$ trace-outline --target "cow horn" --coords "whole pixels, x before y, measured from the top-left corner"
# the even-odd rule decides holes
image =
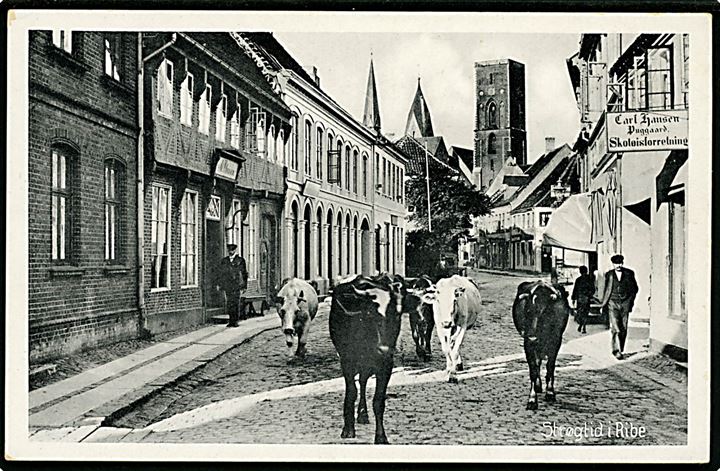
[[[518,299],[525,299],[529,297],[530,296],[529,293],[523,293],[518,296]]]

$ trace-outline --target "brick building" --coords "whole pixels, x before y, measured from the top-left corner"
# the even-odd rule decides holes
[[[237,243],[248,267],[248,288],[244,295],[259,304],[270,296],[279,280],[280,243],[279,225],[284,197],[283,149],[289,132],[289,111],[257,65],[246,53],[232,33],[176,33],[148,35],[143,44],[144,80],[144,159],[147,178],[144,194],[144,236],[145,240],[144,297],[145,306],[144,327],[152,332],[176,329],[184,325],[200,323],[224,310],[224,294],[216,289],[219,262],[226,254],[226,243]]]
[[[136,74],[137,34],[64,31],[31,31],[29,35],[29,153],[28,158],[29,188],[28,207],[29,263],[29,356],[32,363],[63,355],[112,339],[134,337],[138,331],[136,180],[137,176]]]

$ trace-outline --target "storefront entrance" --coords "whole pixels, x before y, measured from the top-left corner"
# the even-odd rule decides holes
[[[224,314],[224,293],[217,290],[219,271],[221,261],[224,255],[223,238],[223,230],[222,223],[220,219],[222,202],[221,199],[213,196],[210,201],[205,220],[206,224],[205,263],[206,270],[205,283],[205,298],[206,318],[209,319],[216,315]]]

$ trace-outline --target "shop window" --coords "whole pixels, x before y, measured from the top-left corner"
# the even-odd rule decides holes
[[[107,159],[105,162],[105,260],[109,262],[119,262],[121,253],[123,202],[125,167],[118,159]]]
[[[192,74],[188,73],[181,86],[180,103],[180,116],[181,124],[188,126],[192,126],[193,102],[193,94],[194,78]]]
[[[71,54],[73,53],[73,32],[70,30],[52,30],[52,40],[54,45],[59,48]]]
[[[238,200],[232,200],[231,211],[229,225],[232,229],[228,233],[229,243],[233,243],[239,247],[243,248],[242,239],[243,215],[241,209],[241,202]]]
[[[181,285],[184,287],[197,286],[197,197],[198,193],[190,190],[186,190],[181,205]]]
[[[53,262],[60,263],[71,261],[72,234],[73,222],[73,203],[72,205],[74,187],[73,183],[74,161],[75,156],[69,149],[57,147],[52,149],[52,170],[51,208],[52,212],[51,221],[52,226],[51,233],[52,248],[51,255]]]
[[[151,235],[151,289],[155,290],[166,289],[170,288],[169,268],[170,264],[170,225],[171,203],[171,188],[157,185],[152,185],[152,192]]]
[[[157,81],[158,87],[157,93],[158,97],[158,109],[159,113],[170,118],[173,112],[173,63],[165,58],[161,64],[158,73]]]
[[[243,225],[243,256],[245,260],[248,273],[248,279],[252,280],[257,278],[257,255],[256,253],[258,245],[257,232],[257,228],[259,224],[258,208],[256,203],[251,203],[248,208],[247,223]]]
[[[121,67],[120,68],[121,61],[121,36],[117,33],[114,34],[106,32],[104,40],[105,55],[104,64],[104,68],[105,74],[120,82],[121,78],[120,73]]]
[[[199,112],[198,116],[199,124],[199,130],[202,134],[209,135],[210,123],[211,106],[212,92],[212,86],[207,83],[205,89],[200,99],[199,104]]]

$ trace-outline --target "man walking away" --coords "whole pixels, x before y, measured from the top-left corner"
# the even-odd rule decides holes
[[[633,271],[624,267],[624,259],[622,255],[616,254],[610,258],[614,268],[605,273],[605,286],[602,305],[608,307],[609,320],[612,338],[612,353],[619,360],[623,360],[623,353],[627,332],[629,314],[632,310],[638,287]]]
[[[227,246],[229,255],[223,258],[220,265],[220,275],[216,289],[224,291],[226,296],[226,311],[229,317],[228,327],[238,327],[240,303],[240,297],[243,291],[247,286],[247,273],[245,261],[237,252],[237,244],[228,244]]]
[[[579,267],[580,275],[575,281],[571,298],[576,302],[576,321],[578,324],[578,332],[586,333],[586,324],[592,298],[595,292],[595,280],[593,275],[588,274],[588,268],[584,266]]]

